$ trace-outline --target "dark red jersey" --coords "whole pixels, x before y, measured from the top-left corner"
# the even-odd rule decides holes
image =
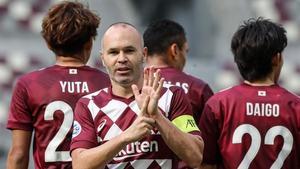
[[[7,128],[13,130],[15,129],[20,130],[34,131],[33,154],[34,154],[35,168],[43,169],[48,168],[71,168],[71,158],[69,153],[71,138],[71,130],[73,122],[73,113],[77,100],[85,95],[110,85],[108,75],[96,69],[87,66],[79,67],[64,67],[56,65],[29,73],[19,78],[16,84],[11,101],[10,110],[8,119]]]
[[[87,148],[85,149],[96,147],[108,141],[112,138],[118,135],[128,128],[135,120],[140,110],[133,96],[128,99],[112,95],[111,88],[107,88],[86,96],[78,101],[75,111],[75,117],[72,142],[71,147],[71,151],[77,148]],[[178,158],[168,147],[158,131],[152,131],[152,135],[139,141],[128,144],[124,149],[117,153],[113,160],[106,165],[106,168],[118,168],[129,169],[133,168],[138,169],[177,169]],[[191,107],[183,92],[180,88],[174,86],[167,88],[163,88],[162,94],[158,104],[161,111],[174,125],[184,132],[194,133],[192,134],[200,135],[199,130],[193,118]]]
[[[170,84],[181,87],[184,91],[188,98],[190,103],[191,103],[195,119],[197,124],[198,124],[205,104],[208,99],[213,95],[213,92],[207,83],[197,78],[187,74],[174,68],[168,67],[164,67],[166,68],[160,68],[162,77],[164,77],[165,81],[166,84]]]
[[[277,85],[267,86],[251,86],[246,84],[242,84],[217,93],[208,100],[204,110],[200,123],[203,138],[205,142],[204,155],[204,162],[210,164],[217,164],[219,169],[246,169],[248,168],[255,169],[271,168],[296,169],[300,169],[300,160],[299,156],[300,152],[300,98],[289,92],[283,88]]]

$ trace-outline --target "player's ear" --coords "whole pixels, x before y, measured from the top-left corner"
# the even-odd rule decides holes
[[[283,60],[282,55],[281,53],[276,53],[274,57],[272,59],[272,64],[273,66],[277,66],[282,64],[282,58]]]
[[[171,53],[173,56],[177,56],[179,52],[178,49],[178,45],[176,43],[172,43],[169,49]]]
[[[177,44],[175,43],[174,42],[171,46],[172,55],[172,59],[174,62],[178,62],[181,58],[180,54],[180,50]]]
[[[102,64],[106,69],[106,65],[103,58],[103,52],[100,50],[99,54],[100,52],[100,59],[102,63]]]
[[[145,47],[143,49],[143,59],[142,61],[144,64],[147,59],[148,55],[148,49],[149,48]]]

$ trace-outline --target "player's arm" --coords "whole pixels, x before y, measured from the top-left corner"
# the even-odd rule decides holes
[[[216,169],[218,164],[220,163],[219,159],[221,158],[219,146],[218,147],[219,132],[217,120],[214,112],[217,112],[209,105],[216,105],[220,104],[212,99],[206,103],[200,121],[201,135],[205,143],[205,146],[203,156],[203,161],[201,166],[200,169]]]
[[[19,130],[12,130],[12,144],[7,157],[7,169],[26,169],[28,168],[30,147],[31,141],[32,132],[31,131]]]
[[[72,151],[72,165],[74,169],[83,169],[87,168],[91,169],[96,168],[104,168],[107,163],[112,160],[112,159],[118,152],[122,150],[122,149],[127,143],[123,135],[119,135],[102,145],[89,149],[79,148]]]
[[[151,98],[147,106],[147,111],[148,115],[156,121],[156,126],[165,142],[168,146],[175,154],[189,165],[189,166],[194,168],[199,167],[202,161],[202,155],[204,144],[201,137],[187,133],[183,132],[178,128],[168,119],[163,115],[158,108],[158,101],[160,97],[160,93],[162,89],[164,79],[160,77],[160,72],[159,68],[155,73],[153,67],[144,70],[144,79],[143,86],[141,94],[138,89],[134,84],[132,87],[135,97],[135,98],[139,105],[142,99],[147,98]],[[192,116],[192,112],[191,107],[187,107],[191,109],[189,109],[190,115],[184,116],[184,120],[189,120],[185,117],[191,118],[194,123],[195,130],[200,130],[196,126],[195,122]],[[183,104],[189,105],[188,101],[181,98],[181,101],[184,100],[184,103],[180,103],[179,110]],[[183,92],[180,97],[184,96]]]
[[[146,99],[141,110],[140,115],[136,119],[131,126],[119,135],[115,137],[103,144],[93,148],[89,149],[78,148],[72,151],[72,164],[74,169],[83,169],[104,168],[116,155],[119,152],[128,144],[139,140],[151,134],[152,129],[155,124],[154,120],[150,118],[145,116],[145,110],[149,99]]]
[[[156,122],[156,126],[160,132],[161,135],[165,142],[172,151],[180,158],[190,166],[190,167],[195,168],[199,167],[202,161],[202,156],[204,145],[204,143],[201,137],[187,133],[185,133],[178,128],[173,124],[165,117],[161,113],[157,113],[157,115],[155,116],[151,116],[154,118]]]

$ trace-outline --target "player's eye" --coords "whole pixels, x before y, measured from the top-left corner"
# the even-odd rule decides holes
[[[115,50],[112,50],[107,52],[109,53],[107,54],[112,55],[117,55],[119,52]]]
[[[135,52],[137,50],[134,48],[130,48],[132,47],[124,49],[124,53],[131,54]]]

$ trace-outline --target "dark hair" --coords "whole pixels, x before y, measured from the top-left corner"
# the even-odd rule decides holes
[[[158,54],[165,54],[171,44],[176,43],[181,50],[183,46],[186,41],[185,32],[183,27],[179,24],[175,22],[170,20],[164,19],[165,20],[160,20],[152,23],[148,26],[143,35],[144,43],[144,44],[148,49],[148,53],[149,55]]]
[[[84,44],[90,40],[91,38],[95,38],[97,35],[97,29],[100,22],[100,18],[86,7],[82,4],[78,2],[71,2],[65,1],[50,8],[49,11],[43,20],[41,33],[43,37],[50,47],[53,52],[57,55],[62,56],[68,55],[72,55],[82,51]]]
[[[251,82],[255,80],[260,80],[266,77],[270,73],[272,72],[272,58],[278,53],[282,53],[287,44],[286,30],[280,25],[272,22],[269,20],[261,18],[256,19],[252,18],[244,22],[244,24],[240,26],[234,35],[231,42],[231,50],[234,56],[234,59],[243,78]]]

